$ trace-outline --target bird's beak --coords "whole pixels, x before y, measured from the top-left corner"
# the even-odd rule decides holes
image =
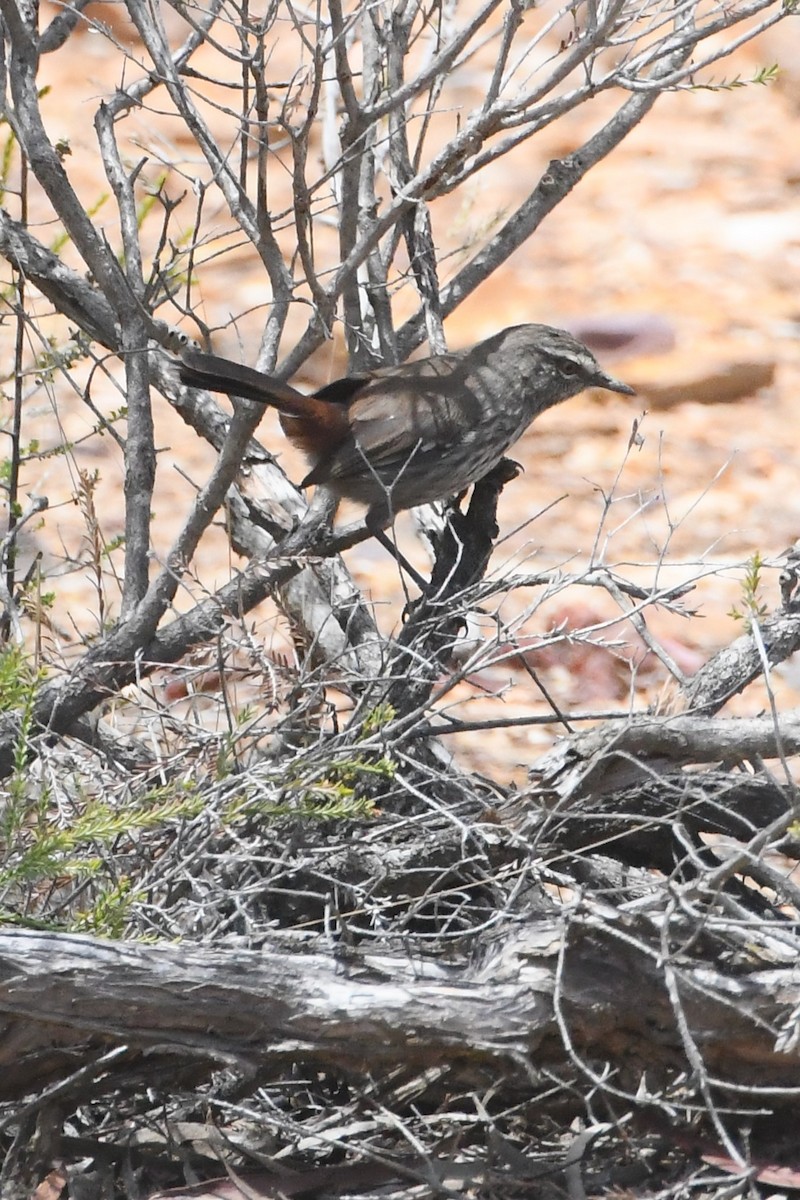
[[[634,388],[601,371],[596,375],[593,385],[622,394],[635,395],[636,393]]]

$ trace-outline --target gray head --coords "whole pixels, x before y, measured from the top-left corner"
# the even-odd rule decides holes
[[[630,395],[634,394],[634,389],[604,371],[588,348],[566,331],[540,324],[525,324],[509,328],[496,336],[496,350],[509,357],[521,372],[537,379],[540,387],[552,393],[552,399],[547,399],[543,407],[556,403],[587,388],[595,387]]]

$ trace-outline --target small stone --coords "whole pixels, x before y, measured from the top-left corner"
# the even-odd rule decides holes
[[[669,408],[686,401],[691,401],[704,404],[728,403],[748,397],[773,383],[776,366],[775,360],[760,359],[735,362],[718,362],[708,361],[683,365],[670,363],[666,372],[663,363],[641,364],[641,368],[625,377],[647,403],[654,408]]]
[[[666,353],[674,349],[676,338],[674,326],[669,320],[659,314],[647,313],[612,313],[612,314],[578,317],[564,322],[565,328],[588,346],[593,353],[604,358],[621,358]]]

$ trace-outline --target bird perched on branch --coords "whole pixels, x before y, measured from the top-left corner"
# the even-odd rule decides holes
[[[565,331],[533,323],[507,328],[467,349],[341,378],[308,396],[268,375],[226,359],[191,349],[183,350],[179,376],[185,385],[243,397],[277,409],[285,435],[305,453],[311,468],[299,486],[324,485],[337,503],[345,497],[367,505],[366,523],[374,534],[384,529],[399,511],[457,494],[490,472],[538,414],[591,386],[631,395],[634,389],[605,373],[587,348]]]

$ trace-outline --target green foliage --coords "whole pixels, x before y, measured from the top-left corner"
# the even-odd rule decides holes
[[[46,344],[47,348],[40,351],[35,360],[35,370],[37,379],[42,382],[50,382],[58,372],[72,368],[86,356],[86,348],[80,340],[71,338],[61,347],[54,337],[49,337]]]
[[[167,182],[168,172],[162,172],[153,184],[148,189],[147,194],[138,206],[137,211],[137,227],[140,231],[147,217],[157,203],[161,192]]]
[[[264,787],[250,788],[245,774],[240,785],[223,787],[222,792],[178,781],[145,791],[132,802],[115,805],[102,798],[79,796],[77,802],[66,779],[57,800],[41,776],[28,771],[32,711],[37,679],[17,653],[9,650],[0,666],[0,678],[5,680],[6,704],[16,703],[22,714],[14,770],[0,824],[0,920],[47,924],[47,910],[58,912],[58,927],[115,939],[126,935],[132,906],[142,899],[134,867],[119,875],[120,853],[129,864],[134,861],[139,835],[199,816],[211,804],[221,827],[262,819],[363,820],[376,815],[375,784],[393,780],[396,765],[388,759],[356,755],[326,766],[316,778],[304,769],[280,788],[275,802],[264,801]],[[71,898],[80,896],[80,909]]]
[[[216,759],[215,770],[215,779],[224,780],[239,770],[238,756],[242,733],[253,717],[253,709],[249,705],[236,712],[235,725],[222,739]]]
[[[28,707],[35,697],[35,689],[41,674],[33,667],[30,657],[21,647],[14,645],[5,645],[0,652],[0,711],[5,712]]]
[[[40,612],[44,610],[53,611],[56,601],[56,591],[40,591],[40,576],[36,573],[25,582],[20,594],[20,601],[28,616],[33,612]],[[31,604],[27,605],[29,600]]]
[[[45,457],[40,452],[40,444],[38,439],[33,439],[28,443],[20,447],[19,460],[21,462],[27,459],[37,457]],[[0,482],[7,483],[11,478],[14,465],[12,459],[2,459],[0,462]]]
[[[125,545],[125,537],[122,533],[115,536],[108,541],[104,543],[103,550],[103,557],[110,557],[114,552],[114,551]]]
[[[106,876],[110,847],[135,840],[136,835],[175,820],[193,818],[203,809],[204,799],[192,786],[181,784],[146,791],[135,805],[114,807],[97,799],[87,799],[83,810],[68,820],[54,807],[49,790],[36,780],[32,785],[23,771],[16,771],[0,828],[0,915],[7,920],[11,914],[29,916],[31,896],[89,883],[92,900],[90,908],[80,912],[67,927],[112,937],[122,936],[127,912],[137,897],[132,882]]]
[[[70,235],[65,231],[57,236],[51,244],[50,249],[57,256],[63,249],[71,240]],[[86,208],[86,215],[91,219],[93,219],[109,198],[109,193],[101,193],[93,205]]]
[[[13,768],[9,779],[0,814],[0,841],[3,853],[16,844],[27,823],[39,820],[47,805],[47,788],[42,788],[36,805],[31,806],[28,801],[28,766],[37,692],[42,673],[34,668],[28,655],[18,646],[6,645],[0,653],[0,711],[16,713],[17,731],[13,751]]]
[[[692,84],[689,90],[698,91],[703,90],[715,92],[735,90],[756,84],[765,86],[775,81],[780,73],[780,66],[776,63],[759,69],[752,77],[744,79],[738,75],[729,80],[713,81]],[[792,4],[797,4],[799,0],[791,0]]]
[[[140,893],[136,892],[130,879],[124,878],[112,886],[96,890],[91,907],[79,913],[71,925],[71,931],[117,939],[122,938],[126,931],[126,924],[131,906],[139,897]]]
[[[745,627],[749,630],[753,621],[761,620],[768,614],[768,606],[764,603],[759,594],[763,564],[763,558],[757,550],[748,560],[742,585],[742,601],[741,608],[735,604],[729,611],[728,615],[736,620],[744,622]]]
[[[143,899],[135,864],[141,835],[154,832],[170,839],[169,824],[193,819],[209,808],[222,829],[244,822],[286,818],[316,820],[364,820],[376,816],[378,797],[397,772],[393,760],[367,750],[343,753],[339,761],[320,763],[315,755],[301,754],[283,774],[270,768],[257,785],[246,773],[225,775],[223,768],[240,759],[241,744],[256,714],[244,709],[219,754],[215,774],[202,786],[181,780],[136,792],[133,780],[121,799],[114,803],[98,783],[95,794],[89,794],[79,775],[68,773],[60,761],[52,771],[31,771],[37,695],[44,674],[21,649],[9,645],[0,654],[0,709],[16,714],[17,729],[12,771],[0,799],[0,920],[80,931],[110,938],[122,938],[130,928],[131,908]],[[363,731],[377,731],[395,716],[386,706],[370,714]]]
[[[3,142],[0,152],[0,204],[2,204],[5,200],[9,177],[11,172],[16,142],[15,136],[13,132],[9,132]]]
[[[383,703],[375,707],[367,716],[363,723],[362,730],[362,736],[366,738],[388,725],[396,717],[396,711],[393,706],[387,703]]]
[[[360,820],[374,817],[376,813],[376,802],[368,795],[333,779],[326,778],[303,786],[296,802],[273,803],[250,798],[243,802],[234,815],[239,819],[255,815],[268,818],[297,817],[318,820]]]
[[[327,764],[325,775],[317,779],[301,777],[285,786],[288,790],[296,790],[300,796],[299,804],[290,809],[294,814],[339,819],[352,819],[372,816],[375,812],[375,803],[370,793],[376,782],[384,782],[393,780],[396,770],[396,764],[388,757],[375,758],[357,755],[342,761]]]

